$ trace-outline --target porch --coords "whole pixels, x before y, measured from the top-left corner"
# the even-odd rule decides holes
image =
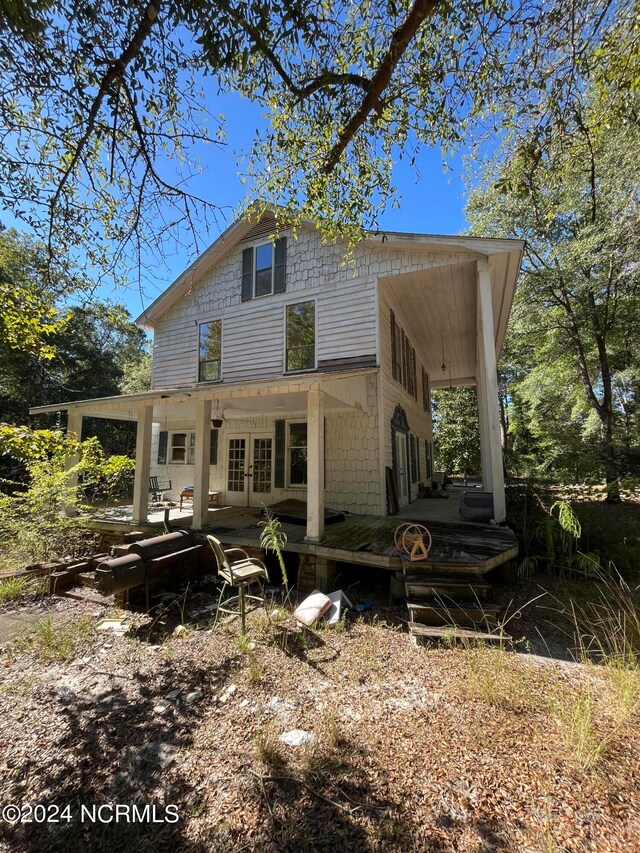
[[[454,494],[449,500],[424,499],[415,501],[394,516],[382,516],[347,514],[345,519],[328,524],[318,542],[308,541],[305,525],[283,522],[281,528],[287,536],[286,551],[332,561],[374,567],[394,572],[402,569],[404,563],[393,544],[393,534],[398,525],[406,521],[414,521],[427,526],[433,538],[433,545],[427,562],[421,566],[435,576],[449,575],[482,576],[494,568],[510,561],[517,555],[518,548],[515,534],[509,528],[462,522],[457,517],[458,502]],[[201,532],[214,534],[225,544],[251,548],[260,548],[261,512],[256,507],[228,507],[210,508]],[[133,526],[146,532],[161,531],[164,523],[164,511],[151,512],[147,521],[141,525],[134,525],[130,508],[123,507],[116,511],[98,516],[91,523],[92,528],[105,531],[130,530]],[[188,509],[170,508],[169,523],[174,528],[192,526],[192,516]]]

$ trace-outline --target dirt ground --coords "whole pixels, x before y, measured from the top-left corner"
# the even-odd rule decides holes
[[[605,667],[573,663],[560,633],[549,622],[546,641],[534,647],[545,619],[534,603],[512,622],[512,636],[523,638],[515,651],[440,646],[417,649],[410,644],[400,609],[387,610],[380,601],[370,614],[349,614],[343,626],[302,635],[287,631],[258,611],[249,618],[250,641],[239,638],[236,618],[210,631],[211,596],[199,594],[167,602],[155,618],[127,615],[123,632],[95,630],[106,613],[81,603],[59,609],[51,630],[39,629],[32,640],[17,639],[0,650],[0,806],[18,805],[0,820],[0,850],[25,851],[328,851],[629,851],[640,850],[640,721],[636,674],[620,681]],[[503,592],[514,608],[533,597],[537,584]]]

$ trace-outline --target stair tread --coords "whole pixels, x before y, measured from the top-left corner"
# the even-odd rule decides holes
[[[491,584],[484,580],[473,577],[465,578],[443,577],[432,577],[425,574],[419,574],[409,573],[405,575],[401,573],[396,573],[403,582],[420,583],[435,585],[443,585],[459,587],[464,587],[469,586],[481,588],[490,588]]]
[[[434,637],[447,637],[451,636],[462,639],[474,639],[495,642],[510,641],[512,637],[503,633],[492,633],[474,630],[456,626],[430,626],[414,622],[409,622],[408,625],[410,633],[415,636]]]
[[[407,599],[407,607],[411,609],[454,610],[473,611],[488,612],[493,614],[497,613],[502,609],[499,605],[488,603],[462,602],[443,599],[439,600],[431,599]]]

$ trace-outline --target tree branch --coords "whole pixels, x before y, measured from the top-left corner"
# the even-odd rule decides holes
[[[365,122],[371,112],[379,107],[381,95],[389,84],[392,74],[405,51],[420,27],[426,19],[432,16],[440,0],[415,0],[405,19],[393,33],[390,44],[368,86],[367,92],[360,107],[341,132],[322,168],[323,173],[327,175],[334,169],[350,141],[358,130]]]

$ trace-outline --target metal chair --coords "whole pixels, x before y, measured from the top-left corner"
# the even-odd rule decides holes
[[[152,500],[161,501],[164,499],[164,491],[170,491],[172,487],[171,479],[159,484],[159,478],[156,476],[149,476],[149,493],[151,494]]]
[[[238,611],[229,609],[228,605],[237,601],[239,605],[239,611],[241,619],[241,632],[245,634],[245,624],[246,604],[247,600],[265,603],[263,580],[269,581],[268,573],[265,565],[258,558],[250,557],[242,548],[235,548],[223,549],[221,543],[216,537],[208,535],[207,539],[216,558],[219,576],[223,578],[224,582],[219,597],[214,626],[217,624],[220,612],[237,615]],[[246,594],[245,589],[254,583],[259,583],[262,595],[258,596]],[[224,594],[227,586],[237,587],[240,594],[232,596],[224,601],[225,607],[222,606]],[[231,557],[238,553],[241,557]]]

